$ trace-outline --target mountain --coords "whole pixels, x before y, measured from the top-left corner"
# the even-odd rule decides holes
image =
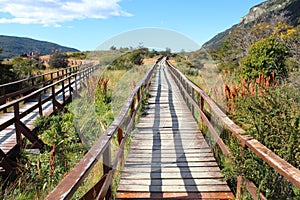
[[[250,26],[260,21],[267,21],[276,15],[283,14],[288,19],[290,24],[295,26],[299,24],[300,12],[299,13],[300,7],[300,0],[269,0],[255,6],[250,9],[248,14],[240,19],[240,23],[234,25],[230,28],[218,34],[211,39],[202,46],[205,49],[209,49],[220,48],[223,42],[230,33],[236,29],[240,27],[245,27]]]
[[[61,52],[78,52],[79,50],[72,48],[62,46],[54,43],[43,41],[36,40],[29,38],[20,37],[8,36],[0,35],[0,48],[2,49],[2,53],[0,53],[0,60],[5,58],[9,58],[23,54],[33,52],[38,52],[42,55],[49,54],[54,50],[57,50]]]

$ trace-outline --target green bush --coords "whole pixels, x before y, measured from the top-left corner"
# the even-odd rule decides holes
[[[272,37],[265,39],[263,39],[255,43],[249,48],[249,52],[247,56],[242,60],[242,75],[248,78],[256,78],[262,73],[267,76],[271,76],[272,72],[274,72],[276,76],[280,76],[281,77],[286,78],[287,74],[287,68],[285,64],[286,59],[288,54],[287,48],[282,44]]]

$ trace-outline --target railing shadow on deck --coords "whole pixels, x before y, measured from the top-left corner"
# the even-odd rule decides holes
[[[72,93],[76,92],[80,87],[80,82],[91,75],[99,66],[98,65],[88,66],[80,70],[73,68],[69,68],[56,71],[48,74],[39,76],[44,78],[46,75],[50,75],[54,79],[39,83],[34,85],[29,88],[36,88],[44,84],[47,85],[15,100],[6,103],[0,106],[0,113],[6,113],[7,110],[13,109],[13,114],[7,113],[11,115],[11,116],[8,120],[0,124],[0,131],[4,130],[8,127],[13,125],[16,130],[11,133],[16,135],[16,146],[23,148],[22,140],[24,135],[31,143],[30,148],[42,148],[44,144],[32,130],[25,125],[27,124],[22,122],[22,119],[31,114],[34,110],[38,109],[38,115],[43,117],[43,105],[49,102],[52,102],[52,112],[55,112],[57,110],[62,109],[72,96]],[[0,164],[4,169],[8,173],[13,172],[16,165],[0,148],[0,157],[1,161]],[[20,105],[37,97],[37,102],[32,106],[28,108],[22,108]],[[17,84],[22,84],[29,80],[35,80],[36,77],[27,79],[3,85],[0,85],[0,88],[4,88],[7,86]],[[26,89],[19,91],[16,97],[19,95],[23,95],[25,90],[26,92],[30,91]],[[57,99],[58,95],[62,97],[62,102],[59,102]],[[13,94],[8,94],[1,97],[1,98],[5,98]],[[46,91],[50,91],[50,94],[45,96]],[[58,75],[55,77],[52,75],[54,74]]]
[[[124,164],[124,148],[130,133],[134,126],[135,120],[143,99],[150,86],[152,75],[153,75],[158,63],[162,58],[159,58],[135,88],[128,98],[117,117],[104,133],[102,134],[91,148],[80,161],[69,173],[45,199],[70,199],[78,189],[99,160],[102,159],[103,175],[100,179],[81,199],[111,199],[113,178],[115,174],[117,167]],[[112,160],[112,141],[113,137],[117,137],[118,141],[118,151]]]
[[[196,85],[189,80],[178,70],[173,66],[170,62],[166,61],[166,65],[168,66],[170,71],[184,98],[195,119],[200,119],[200,126],[206,126],[214,140],[224,155],[231,161],[231,153],[228,148],[218,134],[212,123],[209,119],[209,115],[213,115],[220,121],[223,126],[231,132],[232,136],[236,138],[240,143],[242,150],[241,156],[243,157],[245,149],[247,148],[265,162],[272,168],[293,184],[300,189],[300,170],[299,170],[278,156],[273,152],[251,136],[245,135],[245,131],[234,123],[218,106],[209,96]],[[248,180],[247,177],[239,176],[237,182],[237,191],[236,198],[240,199],[243,186],[250,193],[253,199],[262,199],[266,199],[262,193],[257,193],[258,190],[254,183]],[[205,106],[209,107],[208,111],[204,109]],[[195,116],[196,112],[198,116]]]

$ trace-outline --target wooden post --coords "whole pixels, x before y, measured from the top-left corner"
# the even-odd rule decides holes
[[[22,90],[23,88],[22,82],[20,82],[19,85],[19,90]],[[21,97],[24,95],[20,94],[20,98]]]
[[[195,92],[194,88],[191,88],[191,96],[193,101],[195,101]],[[194,118],[195,118],[195,114],[194,112],[195,108],[194,110],[194,106],[195,105],[191,104],[191,111]]]
[[[135,96],[131,105],[130,117],[133,118],[133,116],[135,111]],[[135,119],[131,119],[133,120]]]
[[[50,74],[51,83],[53,83],[53,73]]]
[[[109,173],[111,169],[111,147],[110,143],[109,143],[103,154],[103,174],[105,175]],[[110,185],[106,195],[106,199],[111,199],[112,192],[111,191],[111,185]]]
[[[14,103],[14,108],[15,124],[16,136],[16,140],[17,144],[21,147],[19,148],[22,148],[22,138],[20,129],[19,125],[20,121],[19,104],[20,103],[16,103],[15,105]]]
[[[57,71],[57,80],[61,79],[60,78],[59,71]]]
[[[189,109],[191,110],[189,98],[190,95],[189,86],[187,82],[185,82],[185,86],[187,94],[188,94],[186,98],[186,103]]]
[[[65,85],[63,80],[62,82],[62,86],[63,100],[63,105],[65,105],[66,98],[65,97]],[[64,70],[62,70],[62,79],[64,79],[64,74],[65,74]]]
[[[5,92],[5,88],[4,85],[1,89],[1,96],[3,96],[3,102],[2,100],[1,105],[4,104],[6,104],[7,99],[6,99],[5,95],[6,96]],[[6,113],[7,113],[7,108],[3,109],[3,112]]]
[[[75,79],[74,77],[75,81],[75,89],[77,95],[78,87],[78,83],[76,82],[78,82],[77,78],[77,74],[74,75]]]
[[[43,116],[42,102],[41,93],[39,93],[38,96],[38,101],[39,111],[39,115],[42,116]]]
[[[118,128],[118,143],[120,148],[121,143],[123,139],[123,132],[122,128]],[[123,166],[124,162],[124,149],[120,149],[120,151],[122,151],[120,159],[121,159],[120,164],[121,168]]]
[[[56,99],[55,94],[55,88],[54,84],[51,88],[52,92],[52,103],[53,107],[53,111],[54,113],[56,109],[55,104]]]
[[[236,197],[237,199],[241,199],[242,192],[243,182],[243,176],[241,175],[239,175],[237,179],[237,188]],[[244,160],[245,148],[246,146],[245,141],[241,141],[241,146],[242,150],[240,155],[242,160],[242,164],[244,164]]]
[[[43,87],[45,87],[46,86],[45,81],[46,81],[45,74],[43,74]],[[47,92],[45,89],[44,91],[45,95]]]
[[[72,88],[71,85],[71,77],[70,75],[68,79],[69,91],[69,96],[71,97],[72,94],[71,93]]]
[[[137,103],[139,103],[141,99],[141,88],[139,88],[137,94]]]
[[[205,115],[204,108],[204,99],[201,95],[200,93],[200,107],[201,113],[202,111]],[[201,127],[200,125],[201,131],[205,130],[204,129],[204,122],[200,114]]]

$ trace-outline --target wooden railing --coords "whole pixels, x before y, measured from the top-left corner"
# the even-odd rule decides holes
[[[32,112],[37,109],[39,110],[39,116],[43,116],[43,105],[48,102],[51,101],[53,106],[52,111],[54,112],[58,109],[62,109],[64,105],[68,102],[68,98],[71,98],[73,91],[77,91],[80,86],[80,81],[83,80],[92,74],[99,66],[95,65],[83,69],[74,73],[68,73],[68,75],[63,77],[59,74],[60,79],[56,77],[49,81],[53,82],[52,83],[35,91],[15,100],[9,102],[0,106],[0,112],[3,112],[8,109],[13,110],[13,116],[9,119],[0,125],[0,132],[12,125],[16,126],[15,127],[15,132],[17,140],[17,146],[22,147],[22,135],[26,137],[31,143],[31,148],[42,148],[44,143],[21,121],[22,119]],[[4,152],[0,149],[1,166],[8,171],[12,170],[9,165],[10,161],[8,157],[6,157]],[[36,98],[38,102],[29,108],[22,108],[22,113],[20,110],[22,103],[30,100]],[[45,95],[45,91],[50,91],[49,95],[45,96],[45,98],[41,98],[44,93]],[[62,102],[58,102],[57,97],[62,96]]]
[[[244,152],[245,148],[248,148],[266,163],[298,188],[300,188],[300,171],[278,156],[258,141],[250,136],[245,135],[245,131],[235,124],[217,105],[209,96],[196,85],[189,80],[178,70],[167,61],[166,64],[169,68],[172,75],[181,92],[195,119],[199,119],[195,114],[196,112],[200,118],[200,125],[207,127],[211,135],[214,139],[224,155],[228,156],[229,160],[231,159],[231,154],[228,148],[218,134],[217,131],[209,119],[211,114],[212,115],[217,118],[222,124],[227,129],[231,132],[233,136],[239,140],[242,150],[241,156],[244,156]],[[244,186],[255,200],[259,195],[261,199],[267,199],[262,194],[258,194],[257,189],[254,183],[250,181],[245,177],[239,176],[237,182],[237,199],[240,199],[241,195],[241,188]],[[205,110],[205,107],[210,108]]]
[[[16,81],[0,85],[0,105],[6,104],[8,100],[13,100],[17,98],[19,98],[35,90],[48,85],[62,79],[67,77],[73,73],[77,72],[78,71],[80,67],[78,66],[74,66],[72,67],[66,68],[47,73],[35,76],[29,78]],[[4,110],[5,113],[8,110]]]
[[[46,198],[50,200],[55,199],[70,199],[74,194],[88,175],[100,158],[103,166],[103,175],[100,179],[81,199],[102,199],[104,198],[111,199],[111,188],[115,172],[118,165],[123,165],[124,161],[124,148],[128,137],[135,123],[136,116],[146,92],[149,88],[151,79],[157,64],[162,59],[158,59],[156,62],[135,88],[128,98],[117,117],[105,132],[100,137],[82,159],[57,186]],[[112,160],[111,150],[113,137],[117,137],[118,143],[118,150]]]

